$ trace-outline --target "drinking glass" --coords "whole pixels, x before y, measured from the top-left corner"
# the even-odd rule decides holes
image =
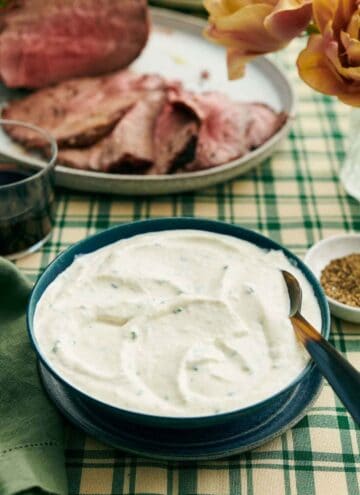
[[[45,131],[32,125],[22,122],[10,120],[0,119],[0,255],[14,260],[33,252],[41,247],[50,236],[53,224],[54,190],[54,171],[57,155],[57,145],[55,140]],[[25,133],[27,137],[27,142],[32,141],[32,149],[26,150],[9,137],[13,135],[18,141]]]

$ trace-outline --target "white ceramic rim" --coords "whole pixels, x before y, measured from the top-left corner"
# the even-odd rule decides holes
[[[304,258],[304,262],[312,269],[311,259],[315,252],[322,248],[325,245],[336,239],[339,240],[344,239],[355,238],[360,240],[360,234],[354,233],[350,233],[346,234],[341,234],[333,235],[319,241],[312,246],[307,252]],[[353,306],[347,305],[327,295],[324,289],[324,294],[331,305],[340,309],[345,312],[351,313],[355,315],[360,317],[360,309]],[[317,278],[320,284],[320,277],[315,273],[314,273]]]

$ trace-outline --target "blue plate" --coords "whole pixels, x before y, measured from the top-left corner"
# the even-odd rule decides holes
[[[34,287],[29,303],[27,317],[29,336],[41,364],[41,373],[46,387],[50,396],[66,416],[89,433],[110,444],[128,451],[161,458],[184,459],[204,459],[226,456],[252,448],[279,434],[301,418],[318,393],[320,385],[320,377],[314,363],[310,362],[300,374],[286,387],[270,397],[253,405],[237,410],[209,416],[193,417],[164,417],[131,411],[112,406],[88,395],[74,386],[54,370],[43,354],[34,334],[33,319],[37,303],[49,284],[72,263],[77,255],[89,253],[119,240],[150,232],[178,229],[194,229],[229,235],[252,243],[264,249],[282,250],[289,260],[301,270],[313,288],[321,312],[322,324],[321,332],[324,337],[328,338],[330,327],[329,309],[323,292],[312,272],[292,253],[273,241],[255,232],[237,226],[214,221],[189,218],[172,218],[135,222],[115,227],[77,243],[61,254],[43,273]]]
[[[305,415],[317,398],[322,388],[322,377],[315,366],[304,380],[294,389],[281,408],[270,409],[258,424],[245,424],[241,419],[235,420],[221,427],[203,428],[196,430],[180,431],[173,429],[169,429],[159,432],[159,428],[139,426],[124,420],[116,422],[108,422],[107,417],[98,414],[79,398],[70,393],[67,388],[58,381],[40,363],[39,370],[46,391],[59,410],[68,420],[88,434],[117,449],[142,456],[166,460],[187,461],[216,459],[235,455],[257,447],[278,436],[299,422]]]

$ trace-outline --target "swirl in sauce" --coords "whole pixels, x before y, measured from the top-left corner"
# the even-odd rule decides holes
[[[303,291],[302,313],[315,327],[320,327],[321,320],[319,308],[311,287],[301,272],[290,263],[281,251],[265,251],[252,244],[235,238],[202,231],[177,230],[140,235],[109,245],[95,252],[79,257],[48,286],[37,306],[34,321],[35,334],[42,351],[55,370],[72,384],[93,397],[121,408],[165,416],[194,416],[214,414],[247,406],[268,397],[286,386],[302,371],[308,359],[296,339],[288,317],[289,302],[286,287],[279,269],[285,269],[294,273],[301,283]]]

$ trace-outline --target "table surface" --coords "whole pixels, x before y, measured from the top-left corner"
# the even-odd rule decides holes
[[[257,230],[288,247],[301,256],[315,242],[330,235],[360,230],[360,204],[346,195],[338,179],[346,148],[346,135],[349,109],[331,98],[317,94],[305,86],[296,75],[294,63],[301,41],[296,41],[276,58],[285,68],[292,80],[299,100],[297,117],[290,135],[274,155],[257,169],[234,181],[195,193],[164,197],[128,199],[99,195],[69,193],[59,189],[55,227],[51,239],[41,251],[18,262],[18,266],[34,280],[55,256],[74,242],[110,226],[136,219],[155,218],[170,216],[191,216],[222,220]],[[70,426],[67,427],[68,438],[66,455],[70,495],[178,495],[295,495],[359,495],[360,473],[359,449],[360,432],[326,383],[319,398],[303,420],[280,437],[251,452],[227,460],[192,463],[181,463],[154,461],[130,456],[103,445]],[[356,366],[360,369],[360,327],[333,319],[331,341]]]

